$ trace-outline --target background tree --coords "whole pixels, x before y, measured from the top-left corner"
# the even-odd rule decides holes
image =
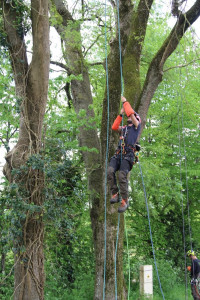
[[[43,237],[44,233],[42,216],[42,212],[44,180],[43,169],[38,159],[41,149],[42,128],[47,98],[49,71],[49,33],[48,10],[48,1],[42,1],[32,0],[30,8],[33,43],[33,51],[31,64],[28,63],[25,41],[24,39],[26,28],[25,17],[29,12],[25,3],[12,0],[14,1],[0,1],[4,25],[5,40],[9,53],[15,82],[16,96],[20,105],[20,116],[19,137],[16,145],[6,156],[6,164],[4,168],[4,173],[11,184],[13,199],[12,206],[15,218],[15,224],[18,229],[14,234],[15,246],[15,280],[14,299],[44,299],[44,272]]]

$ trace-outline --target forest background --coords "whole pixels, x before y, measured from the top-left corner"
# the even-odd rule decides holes
[[[109,193],[107,193],[107,247],[112,249],[111,253],[107,249],[106,276],[106,288],[103,284],[104,238],[105,217],[104,212],[104,191],[106,172],[102,171],[101,177],[96,178],[97,169],[105,169],[107,133],[107,117],[109,127],[119,111],[121,88],[119,61],[120,52],[117,38],[117,1],[108,1],[107,6],[100,1],[88,1],[64,2],[65,12],[60,1],[49,1],[50,31],[50,65],[48,87],[48,96],[41,133],[40,150],[30,151],[22,165],[12,167],[11,176],[5,170],[1,180],[0,225],[0,256],[1,260],[0,275],[0,291],[1,299],[18,299],[27,287],[25,279],[31,268],[32,256],[29,251],[30,246],[24,236],[30,234],[25,225],[33,219],[41,225],[40,232],[45,228],[43,241],[38,247],[44,246],[44,266],[46,281],[39,293],[33,286],[31,299],[63,300],[68,299],[92,299],[95,295],[102,299],[102,290],[110,288],[114,300],[115,278],[114,273],[117,230],[117,205],[111,208],[109,204]],[[147,114],[144,118],[143,130],[140,140],[141,147],[140,160],[148,202],[155,255],[163,291],[166,299],[190,299],[189,275],[186,271],[187,260],[186,251],[191,248],[198,252],[200,246],[199,237],[199,136],[199,124],[200,96],[199,33],[196,27],[190,26],[164,64],[162,78],[152,97]],[[34,52],[39,42],[34,44],[34,15],[31,11],[37,1],[1,1],[1,25],[0,116],[0,139],[1,147],[9,155],[11,148],[19,142],[21,121],[23,117],[24,95],[18,93],[12,53],[5,28],[5,8],[15,16],[14,22],[17,33],[24,41],[27,53],[27,65],[34,62]],[[117,258],[118,286],[119,299],[125,299],[128,294],[131,300],[139,298],[139,266],[145,264],[154,264],[140,165],[136,163],[130,175],[130,207],[125,216],[128,245],[124,229],[123,215],[121,216],[119,249]],[[182,5],[177,1],[144,1],[120,1],[120,9],[127,4],[137,12],[143,3],[148,13],[146,29],[138,43],[141,47],[139,76],[128,71],[124,76],[125,95],[137,110],[140,107],[136,100],[144,85],[151,63],[183,12],[199,1],[183,1]],[[29,178],[31,171],[44,174],[42,189],[42,202],[33,201]],[[82,62],[87,70],[89,80],[84,86],[85,95],[75,96],[77,92],[76,88],[83,79],[84,73],[77,72],[75,55],[81,55]],[[117,85],[108,77],[111,82],[110,106],[110,116],[107,109],[106,72],[117,75]],[[105,55],[107,50],[108,61],[117,56],[116,70],[106,70]],[[109,159],[116,145],[117,136],[109,131]],[[154,299],[162,299],[158,280],[154,269]],[[122,54],[124,67],[127,71],[123,25],[122,23]],[[101,186],[99,203],[93,193],[97,193],[97,185]],[[21,278],[16,278],[16,272],[19,268],[22,273]],[[97,287],[98,276],[102,276],[99,291]],[[95,217],[100,225],[101,231],[94,222]],[[96,137],[101,138],[101,151]],[[92,133],[89,138],[82,130]],[[86,93],[89,85],[91,89],[91,95]],[[29,187],[31,192],[31,196],[26,196]],[[101,159],[95,158],[101,152]],[[107,10],[105,27],[105,7]],[[63,33],[64,25],[68,31]],[[39,70],[37,79],[41,80]],[[130,290],[128,290],[129,282],[130,269]],[[108,294],[106,299],[113,299]],[[33,279],[31,285],[36,287]],[[112,53],[115,44],[116,52]],[[98,250],[101,257],[97,258]],[[63,10],[67,19],[62,14]],[[129,86],[134,87],[134,92]]]

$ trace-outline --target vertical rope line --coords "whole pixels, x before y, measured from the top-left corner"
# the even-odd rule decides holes
[[[128,271],[129,269],[128,275],[129,273],[128,279],[129,277],[128,284],[129,282],[128,287],[128,300],[129,300],[130,292],[130,262],[129,249],[128,240],[128,236],[126,224],[126,218],[124,213],[124,217],[125,231],[126,236],[127,248],[128,263]]]
[[[186,149],[185,136],[185,128],[183,116],[183,96],[182,92],[180,93],[181,99],[181,113],[182,131],[183,140],[184,154],[185,169],[186,175],[185,174],[186,185],[186,199],[188,214],[188,225],[190,240],[190,245],[191,249],[193,249],[192,240],[192,235],[191,222],[190,215],[189,198],[189,191],[188,184],[187,161]],[[182,76],[181,69],[180,70],[180,77]]]
[[[183,201],[182,183],[182,167],[181,158],[182,160],[181,153],[181,139],[180,128],[180,124],[179,109],[178,110],[178,125],[179,143],[179,156],[180,174],[181,192],[181,205],[182,219],[182,223],[183,241],[184,252],[185,270],[185,298],[186,300],[188,299],[187,294],[187,279],[186,262],[186,253],[185,236],[185,220],[184,216]],[[179,108],[179,104],[178,103],[178,108]]]
[[[115,299],[117,300],[117,272],[116,267],[117,255],[118,241],[119,233],[120,217],[120,213],[118,213],[118,219],[117,234],[116,241],[115,256]]]
[[[185,139],[185,129],[183,117],[183,95],[182,88],[180,92],[181,93],[177,93],[180,97],[181,101],[179,102],[182,104],[179,104],[178,97],[177,98],[177,107],[178,107],[177,111],[178,115],[178,120],[179,140],[179,151],[180,171],[180,175],[181,187],[183,186],[182,181],[182,173],[181,166],[182,158],[184,158],[185,170],[186,197],[187,212],[188,224],[189,233],[190,241],[190,246],[192,250],[192,234],[190,218],[189,196],[188,182],[187,167],[187,165],[186,146]],[[185,298],[188,299],[188,287],[187,272],[186,251],[185,230],[185,221],[184,217],[183,200],[183,191],[181,190],[182,201],[181,202],[182,208],[183,228],[183,238],[184,248],[185,268]],[[181,136],[180,132],[182,132],[182,136],[184,153],[182,157],[181,152]],[[182,82],[182,73],[180,68],[179,73],[179,77]],[[179,118],[179,111],[181,111],[181,123]],[[181,128],[180,129],[180,122],[183,127]],[[186,63],[186,54],[184,58],[185,60]],[[187,80],[188,78],[188,71],[187,74]],[[180,53],[179,51],[179,55],[180,57]]]
[[[118,27],[118,31],[119,47],[120,65],[120,69],[121,87],[121,93],[123,96],[123,82],[122,65],[122,61],[121,48],[121,44],[120,27],[119,10],[119,0],[117,0],[117,13]],[[115,257],[115,299],[117,300],[117,266],[117,253],[118,241],[119,233],[120,219],[120,215],[118,212],[118,218],[117,235],[116,240]],[[121,150],[121,161],[122,159],[122,148]],[[122,127],[123,125],[123,116],[122,118]]]
[[[106,0],[105,1],[105,49],[106,69],[106,78],[107,98],[107,133],[106,152],[105,172],[105,195],[104,193],[105,202],[104,200],[105,205],[104,220],[105,218],[104,225],[104,271],[103,290],[103,300],[105,299],[105,290],[106,272],[106,245],[107,243],[106,236],[107,238],[106,233],[107,227],[106,216],[107,204],[106,206],[107,200],[107,174],[108,158],[109,138],[109,85],[108,70],[107,51],[107,22],[106,18],[107,14],[107,5]]]
[[[142,182],[144,193],[146,206],[148,218],[149,229],[151,242],[152,250],[153,254],[154,262],[155,267],[158,280],[160,289],[163,299],[165,299],[162,288],[160,280],[158,271],[157,266],[156,260],[154,247],[153,242],[151,227],[149,211],[147,198],[146,191],[145,187],[144,182],[141,166],[140,161],[139,160],[139,165],[142,181]]]
[[[187,162],[186,151],[185,134],[185,130],[183,116],[183,94],[181,89],[179,96],[180,94],[180,105],[177,97],[178,116],[178,120],[179,140],[179,151],[180,171],[180,175],[181,187],[183,186],[182,181],[182,158],[184,158],[185,167],[185,171],[186,175],[185,174],[186,193],[187,213],[188,221],[188,225],[190,240],[190,246],[192,250],[192,239],[191,228],[190,219],[189,198],[188,182],[187,173]],[[185,299],[187,300],[188,298],[188,288],[187,271],[186,250],[185,228],[184,204],[183,201],[183,191],[181,190],[182,201],[181,202],[182,209],[183,229],[183,240],[184,248],[185,268]],[[183,148],[184,154],[182,157],[181,150],[181,131],[182,132]],[[182,73],[180,68],[179,73],[179,77],[181,81],[182,78]],[[180,121],[179,112],[180,110],[181,114],[181,122]],[[180,129],[180,122],[183,127],[181,128]]]

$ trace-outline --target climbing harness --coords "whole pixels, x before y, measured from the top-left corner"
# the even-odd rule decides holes
[[[126,146],[125,139],[127,138],[128,134],[128,126],[123,126],[121,132],[120,140],[120,144],[117,148],[115,154],[117,155],[121,152],[123,155],[127,153],[128,152],[132,151],[134,154],[135,158],[134,165],[137,161],[138,163],[139,153],[141,147],[138,142],[134,145],[131,145],[127,144]]]
[[[122,127],[121,131],[120,142],[121,145],[120,146],[121,149],[120,149],[122,153],[122,154],[126,154],[125,147],[125,139],[127,135],[128,131],[127,126],[123,126],[125,127]],[[123,129],[125,129],[125,131],[123,134]]]
[[[191,279],[191,285],[193,292],[194,293],[196,294],[192,296],[194,296],[198,299],[200,299],[200,278],[196,278]]]

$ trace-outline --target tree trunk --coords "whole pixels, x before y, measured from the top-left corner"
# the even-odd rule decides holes
[[[4,22],[4,28],[6,35],[15,81],[17,97],[21,99],[21,107],[19,137],[17,144],[6,156],[6,164],[4,167],[4,173],[10,182],[17,184],[16,197],[13,201],[13,210],[18,213],[18,227],[16,233],[14,244],[15,252],[15,265],[14,269],[15,275],[14,300],[40,300],[44,299],[44,262],[43,245],[44,227],[42,217],[42,212],[44,180],[43,169],[31,165],[27,165],[27,160],[34,157],[36,163],[38,161],[41,148],[41,143],[42,127],[47,98],[50,54],[49,46],[48,0],[41,1],[35,0],[31,0],[31,12],[33,43],[33,47],[32,64],[28,66],[25,43],[23,33],[23,3],[13,5],[8,1],[0,1],[3,10]],[[16,205],[16,198],[20,203],[20,209]],[[19,170],[16,175],[12,174],[15,169]]]

